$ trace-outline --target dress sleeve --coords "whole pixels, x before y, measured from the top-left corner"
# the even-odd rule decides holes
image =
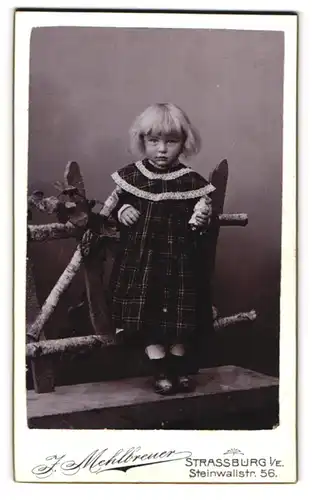
[[[124,205],[128,206],[132,206],[138,209],[139,209],[137,198],[129,193],[123,190],[121,190],[118,194],[118,198],[117,202],[114,207],[110,213],[109,217],[114,220],[114,222],[118,225],[120,224],[119,219],[119,214]]]
[[[113,173],[112,176],[116,184],[115,190],[114,191],[109,198],[113,197],[113,204],[110,205],[110,217],[114,219],[118,224],[118,214],[121,208],[125,205],[131,205],[140,211],[140,205],[137,197],[130,193],[124,190],[116,181],[115,176],[127,177],[132,175],[135,168],[134,164],[130,164]],[[114,196],[114,193],[117,193],[117,197]]]

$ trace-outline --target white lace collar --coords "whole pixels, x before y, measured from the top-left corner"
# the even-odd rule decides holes
[[[203,187],[194,190],[186,191],[153,193],[145,191],[130,184],[120,176],[118,172],[114,172],[111,176],[112,178],[119,187],[125,191],[130,193],[140,198],[146,199],[150,201],[175,200],[179,200],[192,199],[199,198],[206,195],[215,190],[215,187],[210,183]]]
[[[189,167],[184,167],[179,170],[165,173],[157,173],[149,171],[144,165],[142,161],[137,161],[135,164],[138,170],[146,177],[152,180],[154,179],[171,180],[176,179],[192,171],[193,170]]]

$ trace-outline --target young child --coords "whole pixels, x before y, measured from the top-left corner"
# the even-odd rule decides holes
[[[141,155],[142,159],[111,174],[119,191],[119,200],[115,209],[120,225],[121,245],[112,271],[112,313],[116,328],[121,328],[130,335],[141,335],[145,345],[145,351],[153,368],[155,391],[163,395],[179,391],[188,391],[192,389],[188,361],[188,347],[194,341],[197,331],[198,273],[196,243],[202,232],[208,228],[211,216],[211,201],[208,195],[215,189],[202,176],[180,162],[180,155],[186,157],[197,153],[200,148],[200,138],[184,112],[173,103],[151,105],[135,120],[130,131],[130,140],[133,153]]]

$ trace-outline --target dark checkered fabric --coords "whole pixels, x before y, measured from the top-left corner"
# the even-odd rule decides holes
[[[203,270],[198,261],[198,241],[201,237],[190,229],[188,222],[192,215],[194,206],[198,199],[178,200],[150,201],[125,192],[120,196],[120,202],[115,212],[124,204],[128,203],[137,208],[141,214],[140,218],[131,228],[120,224],[121,238],[120,249],[116,257],[111,279],[112,301],[112,313],[116,326],[124,329],[128,332],[139,332],[144,334],[146,343],[172,343],[185,340],[195,333],[197,325],[197,311],[200,276]],[[174,180],[152,180],[145,177],[133,164],[119,171],[120,176],[130,184],[146,191],[157,193],[195,190],[207,185],[207,181],[194,171]],[[145,160],[144,165],[151,171],[157,171]],[[182,168],[181,163],[177,168]]]

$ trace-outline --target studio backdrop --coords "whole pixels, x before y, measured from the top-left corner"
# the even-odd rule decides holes
[[[240,365],[274,375],[278,373],[279,306],[280,286],[281,218],[284,38],[282,32],[235,30],[212,30],[61,27],[33,28],[30,49],[29,125],[29,155],[28,168],[29,192],[40,189],[47,195],[57,194],[52,183],[62,180],[66,164],[71,160],[78,162],[83,174],[88,197],[104,201],[114,186],[110,173],[136,159],[129,152],[128,131],[133,119],[151,103],[171,101],[184,109],[200,132],[202,139],[202,151],[188,163],[206,178],[224,157],[229,163],[229,177],[224,210],[228,212],[247,212],[249,221],[247,228],[222,228],[218,243],[214,285],[214,302],[223,315],[255,309],[259,318],[253,325],[232,334],[221,333],[210,356],[215,364],[223,362]],[[32,257],[39,302],[43,302],[66,266],[75,246],[75,241],[58,240],[33,247]],[[47,326],[50,338],[66,335],[66,311],[71,304],[77,303],[83,288],[83,280],[78,275]],[[53,216],[36,213],[33,222],[52,222]]]

